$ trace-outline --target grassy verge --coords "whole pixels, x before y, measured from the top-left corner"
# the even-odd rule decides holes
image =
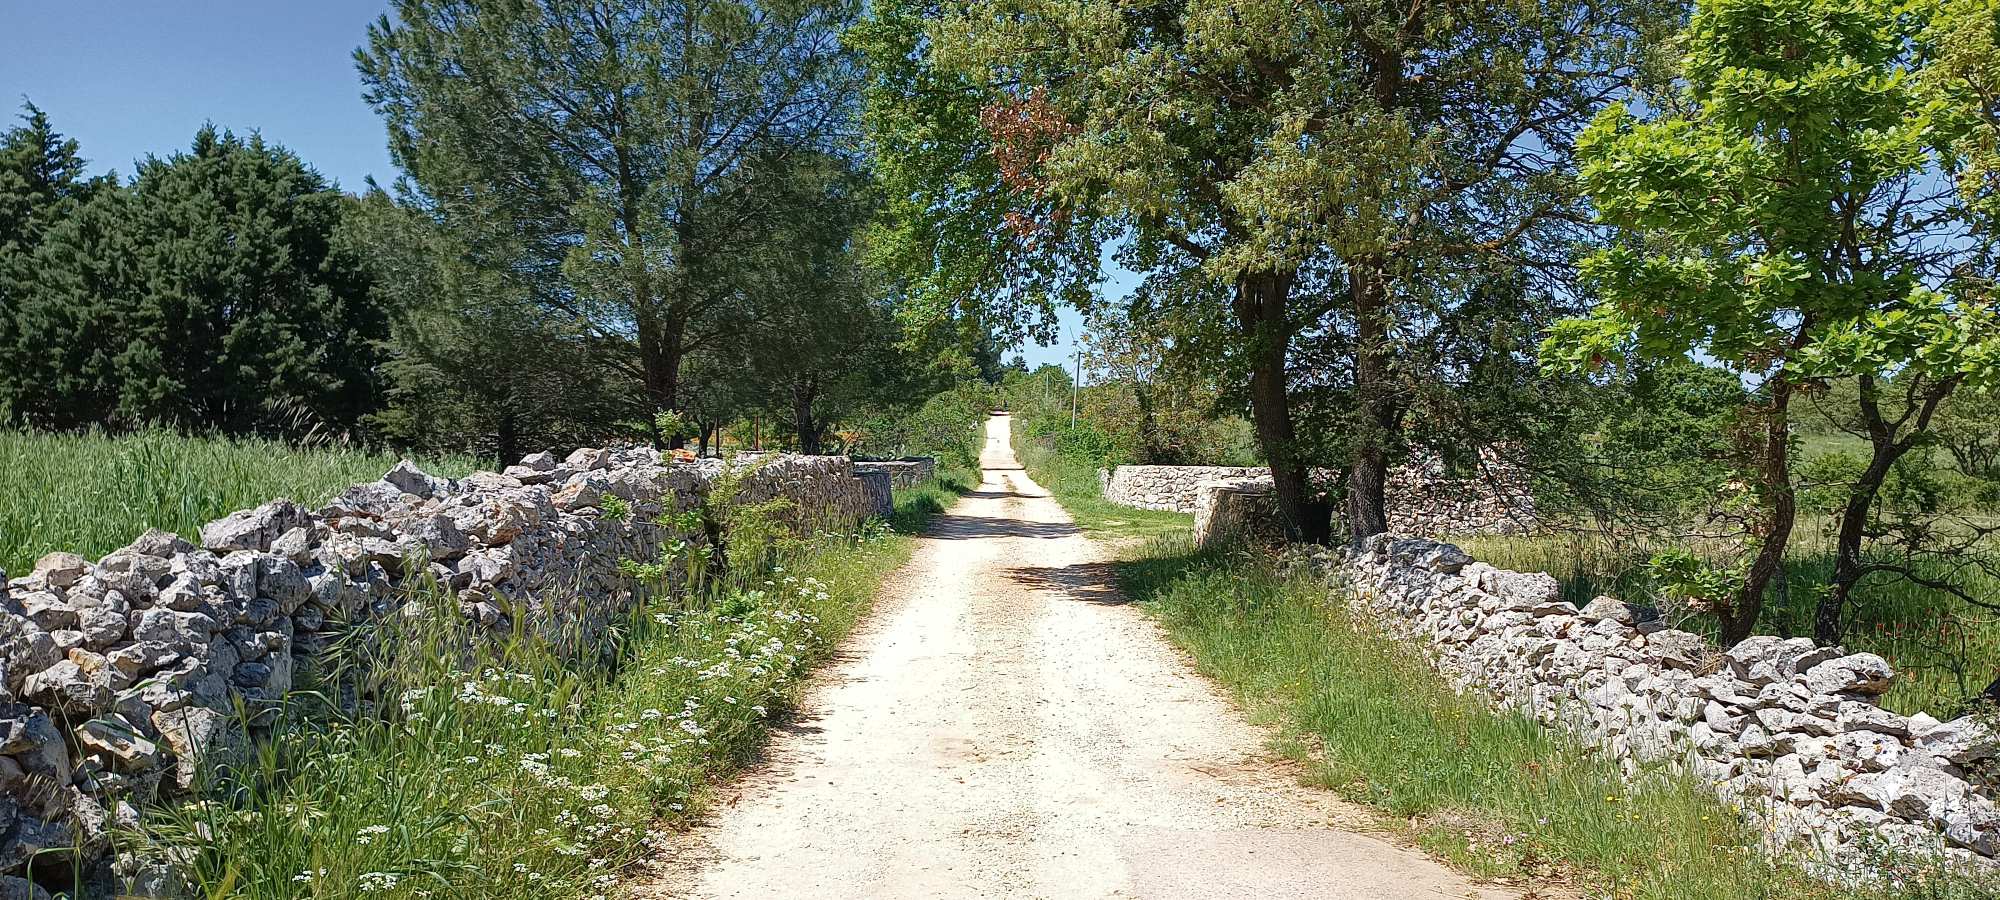
[[[441,609],[401,634],[373,636],[405,649],[369,672],[377,705],[353,716],[299,694],[285,724],[229,786],[167,815],[155,827],[165,846],[200,847],[191,867],[199,896],[286,897],[534,898],[599,896],[633,866],[669,851],[671,831],[700,815],[714,785],[751,759],[772,724],[784,718],[810,668],[825,658],[865,612],[882,578],[909,557],[912,540],[876,526],[859,535],[821,535],[787,553],[784,563],[697,601],[661,599],[633,612],[594,661],[566,658],[524,638],[498,643],[464,642],[455,610]],[[897,496],[898,521],[915,528],[937,504],[940,487],[928,486]],[[480,646],[470,659],[445,647]]]
[[[1264,557],[1195,553],[1184,541],[1156,543],[1147,555],[1122,567],[1124,590],[1156,614],[1204,672],[1230,690],[1257,715],[1280,726],[1286,750],[1307,764],[1316,783],[1408,822],[1419,843],[1469,872],[1534,888],[1559,878],[1598,896],[1629,898],[1991,898],[1994,886],[1971,886],[1919,863],[1893,862],[1900,884],[1836,889],[1759,853],[1759,835],[1695,781],[1665,774],[1628,785],[1613,761],[1517,714],[1501,712],[1453,691],[1409,644],[1389,638],[1354,618],[1322,579],[1280,575]]]
[[[192,537],[206,521],[282,496],[308,503],[322,502],[352,484],[378,479],[397,462],[398,456],[340,448],[302,449],[278,442],[179,436],[161,429],[120,436],[47,434],[0,430],[0,569],[21,575],[43,554],[61,549],[94,558],[125,545],[150,526]],[[424,459],[422,463],[437,475],[457,476],[479,468],[480,462],[467,458]]]
[[[1031,479],[1048,491],[1067,509],[1078,524],[1095,536],[1116,541],[1135,542],[1184,532],[1192,527],[1193,516],[1181,513],[1131,508],[1103,499],[1095,465],[1062,455],[1047,441],[1028,436],[1017,430],[1011,435],[1016,455]]]

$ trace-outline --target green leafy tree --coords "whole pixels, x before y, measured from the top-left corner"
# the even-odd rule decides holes
[[[1582,183],[1603,217],[1626,238],[1584,260],[1583,273],[1603,299],[1592,316],[1563,322],[1542,346],[1550,365],[1579,372],[1600,364],[1701,355],[1757,387],[1756,405],[1739,417],[1735,457],[1740,492],[1729,510],[1745,539],[1741,557],[1713,567],[1678,559],[1669,574],[1713,610],[1729,643],[1750,635],[1781,566],[1797,520],[1792,428],[1794,397],[1828,378],[1854,378],[1857,390],[1856,422],[1872,448],[1839,513],[1836,566],[1814,625],[1819,640],[1838,640],[1843,610],[1861,579],[1878,574],[1923,577],[1897,562],[1865,558],[1874,499],[1895,463],[1922,441],[1941,402],[1961,388],[1984,388],[2000,377],[2000,348],[1988,279],[1976,274],[1978,252],[1941,149],[1963,135],[1966,117],[1934,104],[1924,87],[1923,20],[1909,4],[1859,0],[1713,0],[1700,4],[1689,28],[1680,90],[1656,99],[1644,117],[1622,106],[1606,111],[1579,140]]]
[[[772,153],[831,149],[841,137],[855,88],[855,71],[837,37],[859,10],[851,0],[767,4],[726,0],[692,5],[651,0],[539,0],[535,2],[402,0],[374,26],[357,58],[369,100],[387,121],[393,156],[444,220],[484,231],[511,229],[526,252],[509,267],[536,282],[534,300],[579,331],[629,343],[633,370],[656,409],[679,409],[681,365],[692,349],[714,338],[744,297],[740,252],[788,211],[742,200],[757,181],[742,177],[745,166]]]
[[[387,318],[359,258],[340,242],[337,233],[351,201],[293,154],[256,136],[245,140],[207,126],[197,134],[189,151],[143,161],[129,188],[100,191],[44,232],[27,263],[29,278],[16,286],[11,356],[21,382],[13,414],[31,424],[52,428],[160,423],[238,433],[266,431],[296,435],[342,433],[376,405],[377,342],[386,334]]]
[[[366,417],[373,434],[397,445],[477,454],[508,466],[530,451],[600,442],[607,436],[645,434],[646,404],[616,372],[622,347],[582,333],[533,299],[534,280],[516,277],[502,262],[521,257],[510,235],[458,232],[428,213],[417,197],[400,204],[378,189],[353,202],[342,236],[367,263],[377,295],[396,312],[380,371],[384,384],[383,406]]]
[[[1327,540],[1330,508],[1307,485],[1308,437],[1298,430],[1293,341],[1344,310],[1354,413],[1344,425],[1359,436],[1349,447],[1349,519],[1357,536],[1385,528],[1382,491],[1401,416],[1393,390],[1394,324],[1410,303],[1436,292],[1418,283],[1479,260],[1525,255],[1576,209],[1562,175],[1570,131],[1632,78],[1631,40],[1653,17],[1646,3],[1604,7],[1550,2],[1467,8],[1418,3],[1309,4],[1189,2],[1127,6],[1064,0],[988,0],[944,5],[921,34],[886,43],[888,62],[916,74],[877,100],[895,108],[869,122],[886,169],[958,175],[952,192],[929,195],[916,211],[928,232],[952,236],[963,223],[983,224],[1015,296],[1075,298],[1093,286],[1108,242],[1122,238],[1121,264],[1147,275],[1155,299],[1191,313],[1180,320],[1226,350],[1243,385],[1288,533],[1295,539]],[[981,134],[964,132],[974,96]]]

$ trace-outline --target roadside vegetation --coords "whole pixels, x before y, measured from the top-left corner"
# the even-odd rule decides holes
[[[879,522],[857,533],[774,538],[769,566],[680,593],[658,590],[578,656],[526,635],[474,638],[452,604],[353,631],[317,671],[319,689],[294,693],[264,741],[229,776],[211,781],[202,800],[162,812],[146,825],[161,847],[199,849],[185,868],[200,896],[264,898],[329,897],[537,898],[602,896],[619,879],[672,856],[677,833],[704,813],[720,780],[753,760],[769,729],[788,717],[804,679],[864,615],[881,579],[906,559],[914,544]],[[915,529],[964,484],[947,480],[897,494],[896,521]],[[745,534],[772,534],[751,523]]]
[[[1120,568],[1121,587],[1160,619],[1203,671],[1236,695],[1255,716],[1279,728],[1282,749],[1307,767],[1312,781],[1347,798],[1379,808],[1425,847],[1474,875],[1503,880],[1539,896],[1598,896],[1660,900],[1749,898],[1871,900],[1967,900],[1993,896],[2000,885],[1967,881],[1921,861],[1884,859],[1886,880],[1872,886],[1834,886],[1762,854],[1762,834],[1694,781],[1664,772],[1628,784],[1615,761],[1519,716],[1457,693],[1427,666],[1418,648],[1385,636],[1341,603],[1341,587],[1306,571],[1285,572],[1263,552],[1196,552],[1184,537],[1151,543]]]

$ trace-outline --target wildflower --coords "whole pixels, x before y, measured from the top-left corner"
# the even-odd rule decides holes
[[[387,826],[378,824],[365,827],[357,831],[356,840],[357,845],[368,845],[375,836],[386,834],[389,830]]]
[[[357,887],[363,892],[371,892],[386,891],[393,888],[400,881],[400,876],[394,873],[378,872],[364,873],[357,878]]]

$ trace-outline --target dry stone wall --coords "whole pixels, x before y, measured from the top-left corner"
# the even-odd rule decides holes
[[[1391,530],[1401,533],[1431,536],[1490,533],[1504,534],[1529,532],[1537,527],[1535,508],[1525,474],[1490,451],[1481,454],[1479,473],[1469,478],[1450,475],[1441,461],[1425,458],[1392,470],[1385,491]],[[1203,486],[1219,483],[1235,485],[1236,502],[1270,494],[1270,470],[1260,467],[1182,466],[1120,466],[1109,472],[1100,471],[1100,485],[1107,500],[1129,506],[1202,515]],[[1329,484],[1338,476],[1329,470],[1315,470],[1314,480]],[[1263,518],[1246,513],[1245,521]]]
[[[855,471],[860,474],[887,473],[895,490],[912,488],[932,478],[936,470],[936,459],[932,457],[907,457],[895,460],[855,460],[854,465]]]
[[[1948,721],[1890,712],[1878,704],[1895,675],[1884,659],[1798,638],[1752,637],[1722,653],[1698,635],[1668,627],[1646,611],[1603,596],[1581,609],[1559,599],[1557,582],[1548,574],[1512,572],[1474,561],[1455,545],[1383,535],[1369,539],[1356,555],[1317,550],[1317,564],[1352,585],[1351,601],[1391,632],[1425,648],[1433,664],[1461,688],[1575,733],[1614,754],[1635,778],[1664,763],[1701,779],[1769,829],[1774,847],[1798,851],[1834,871],[1857,871],[1886,848],[1990,866],[2000,851],[2000,821],[1991,774],[2000,758],[2000,738],[1970,717]]]
[[[291,689],[295,674],[345,623],[404,613],[405,583],[419,575],[432,576],[467,619],[504,631],[519,626],[566,645],[588,645],[643,589],[619,573],[621,559],[655,560],[664,541],[675,538],[656,522],[662,514],[699,504],[733,462],[664,460],[649,447],[535,454],[500,473],[478,473],[459,480],[436,478],[405,462],[376,482],[354,486],[319,510],[281,499],[208,523],[194,541],[155,530],[94,562],[69,553],[51,553],[20,578],[0,577],[0,876],[43,875],[67,881],[78,847],[86,863],[104,855],[113,823],[137,820],[136,806],[194,785],[204,760],[242,745],[234,709],[274,701]],[[745,473],[738,498],[751,504],[782,496],[793,501],[782,514],[799,528],[840,527],[889,511],[889,475],[859,475],[845,457],[772,456]]]

